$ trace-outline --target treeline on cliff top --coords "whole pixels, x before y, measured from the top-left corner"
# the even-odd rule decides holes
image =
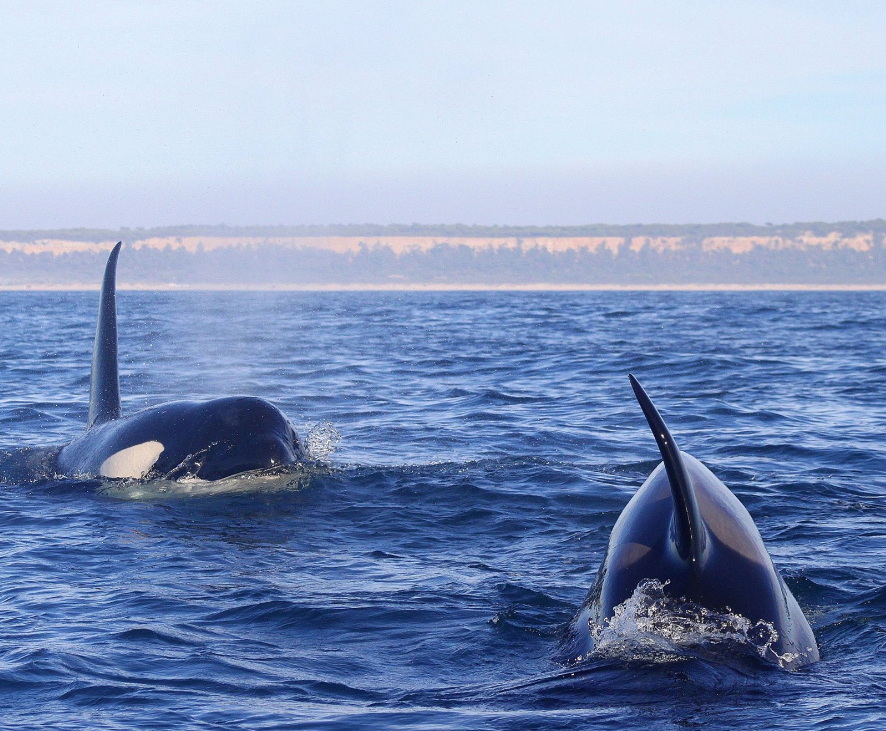
[[[183,248],[127,248],[121,258],[119,277],[121,284],[198,286],[229,285],[265,286],[358,284],[367,285],[414,284],[460,285],[563,284],[886,284],[886,246],[879,242],[868,251],[818,247],[784,249],[757,247],[739,255],[727,250],[707,251],[699,244],[675,250],[658,251],[648,246],[636,251],[625,248],[615,255],[603,246],[595,252],[581,248],[553,253],[541,248],[478,248],[441,243],[425,251],[414,250],[398,254],[388,247],[363,247],[356,251],[340,253],[319,248],[293,248],[274,244],[258,247],[240,245],[210,250],[187,251]],[[0,250],[0,285],[98,285],[107,252],[27,253]]]
[[[811,222],[771,225],[761,225],[745,223],[683,224],[646,224],[624,225],[593,224],[574,226],[490,226],[455,224],[352,224],[332,225],[270,226],[188,225],[149,228],[25,230],[0,230],[0,241],[32,242],[47,239],[93,242],[114,240],[135,241],[147,238],[222,237],[278,238],[312,236],[423,236],[458,237],[618,237],[629,238],[637,236],[658,237],[682,237],[694,240],[711,237],[750,236],[777,236],[793,238],[808,232],[820,237],[836,232],[846,237],[869,233],[886,235],[886,219],[876,219],[869,221]]]

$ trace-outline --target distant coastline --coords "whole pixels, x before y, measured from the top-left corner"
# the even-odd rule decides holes
[[[625,285],[613,284],[497,284],[493,285],[471,284],[417,284],[333,284],[301,285],[248,285],[244,284],[188,285],[124,284],[117,287],[118,291],[199,292],[455,292],[697,292],[750,292],[773,291],[814,292],[871,292],[886,291],[886,284],[678,284]],[[75,284],[71,285],[0,285],[0,292],[99,292],[100,285]]]
[[[394,291],[507,290],[786,290],[886,290],[886,219],[877,221],[770,225],[735,224],[544,227],[406,226],[251,227],[203,226],[108,230],[0,231],[0,288],[7,291],[95,289],[107,253],[118,239],[127,244],[119,273],[121,289],[188,290],[365,290]]]

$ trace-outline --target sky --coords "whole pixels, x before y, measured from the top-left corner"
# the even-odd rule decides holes
[[[0,0],[0,230],[198,224],[452,223],[518,225],[830,221],[886,218],[886,4],[878,1],[628,0],[589,2],[464,0],[275,2],[161,0],[52,2]]]

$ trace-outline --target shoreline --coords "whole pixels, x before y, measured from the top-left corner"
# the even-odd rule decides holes
[[[596,291],[655,292],[660,291],[715,292],[796,291],[821,292],[839,292],[886,291],[886,284],[795,284],[787,283],[753,284],[552,284],[543,283],[523,284],[465,284],[443,283],[381,284],[306,284],[302,285],[276,284],[143,284],[122,282],[118,284],[117,291],[149,291],[168,292],[172,291],[245,292],[477,292],[569,292]],[[71,283],[67,284],[38,284],[0,285],[0,292],[59,292],[100,291],[100,284]]]

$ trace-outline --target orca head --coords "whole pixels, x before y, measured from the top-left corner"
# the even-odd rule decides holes
[[[228,397],[205,402],[173,402],[122,418],[119,383],[116,302],[116,269],[122,243],[118,242],[111,251],[105,268],[100,297],[92,364],[89,412],[86,435],[59,451],[59,463],[62,469],[76,473],[91,471],[106,477],[133,478],[164,476],[172,479],[193,475],[210,481],[242,473],[296,463],[303,458],[304,452],[290,423],[278,409],[266,401],[252,397]]]
[[[212,400],[202,405],[203,423],[191,443],[191,453],[197,457],[198,469],[195,476],[207,480],[217,480],[247,472],[294,464],[301,460],[303,452],[296,433],[282,412],[267,401],[252,397],[229,397]]]

